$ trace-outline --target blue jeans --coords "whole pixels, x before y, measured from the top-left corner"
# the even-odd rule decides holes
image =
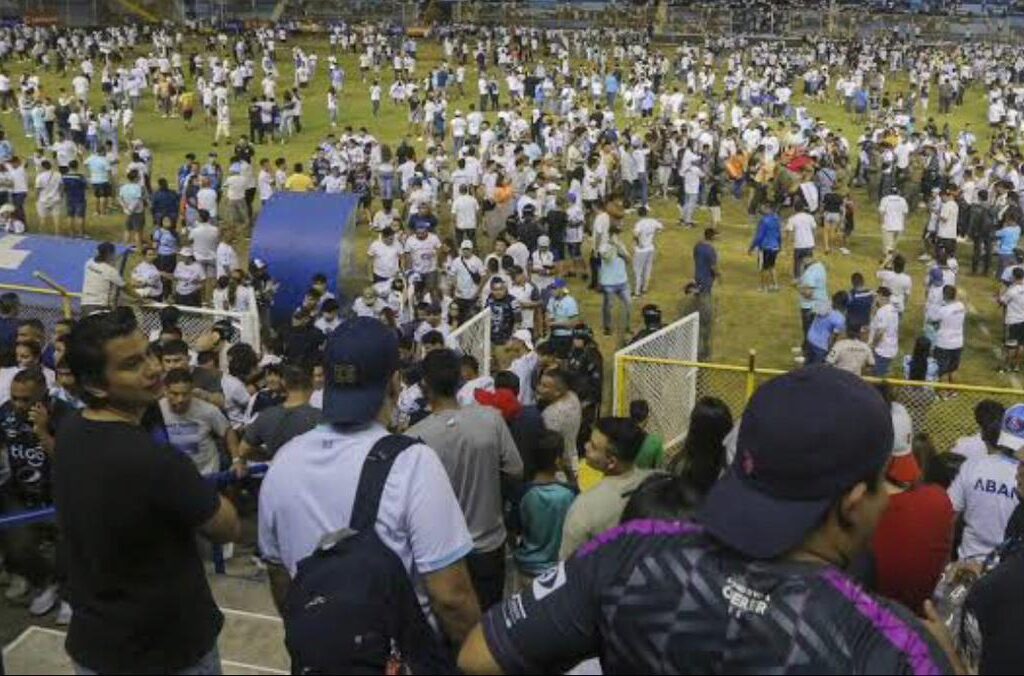
[[[610,332],[612,327],[612,301],[613,297],[618,297],[622,303],[625,315],[625,326],[628,332],[630,321],[631,304],[629,287],[628,283],[615,285],[602,285],[603,298],[602,309],[602,315],[603,327],[606,332]]]
[[[381,199],[393,199],[394,193],[394,174],[382,174],[379,176]]]
[[[893,360],[893,358],[882,357],[876,353],[874,354],[875,364],[873,374],[875,377],[884,378],[888,376]]]
[[[198,662],[191,666],[173,673],[177,676],[219,676],[223,673],[221,663],[218,646],[214,646],[211,651],[201,658]],[[74,673],[79,676],[93,676],[100,673],[79,664],[73,662]]]

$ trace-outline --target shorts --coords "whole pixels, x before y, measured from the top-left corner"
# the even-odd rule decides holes
[[[128,214],[125,227],[127,231],[135,232],[141,232],[145,226],[145,213],[143,212]]]
[[[955,372],[959,369],[962,351],[962,348],[952,349],[936,348],[934,350],[934,356],[938,365],[940,375],[945,375]]]
[[[1015,347],[1024,345],[1024,322],[1012,324],[1006,326],[1005,344],[1009,347]]]
[[[957,240],[954,238],[936,238],[936,245],[942,247],[946,253],[951,255],[955,254],[957,246]]]
[[[194,112],[193,109],[187,109],[182,111],[182,115],[183,119],[187,122],[192,120]]]
[[[825,212],[823,215],[823,225],[828,226],[836,227],[842,224],[843,219],[841,214],[837,212]]]
[[[582,243],[576,242],[568,242],[566,246],[568,253],[569,258],[573,260],[582,260]]]
[[[105,182],[103,183],[96,183],[92,184],[94,195],[97,198],[108,198],[112,197],[112,188],[110,182]]]
[[[216,279],[216,260],[196,260],[202,267],[206,279]]]
[[[52,217],[57,218],[60,214],[60,209],[61,205],[60,202],[50,203],[38,202],[36,210],[39,217],[41,218]]]
[[[84,218],[86,213],[86,204],[84,200],[80,202],[67,202],[67,216],[70,218]]]
[[[763,271],[772,270],[776,267],[776,262],[779,251],[777,250],[761,250],[761,264],[760,269]]]

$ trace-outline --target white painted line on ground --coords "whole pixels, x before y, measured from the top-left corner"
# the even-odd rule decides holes
[[[280,617],[246,611],[237,610],[225,607],[220,607],[221,611],[226,614],[255,619],[281,624],[284,623]]]
[[[3,653],[5,656],[16,648],[30,636],[32,631],[35,627],[31,626],[28,627],[5,647],[3,649]]]
[[[4,650],[5,654],[15,648],[28,637],[35,633],[40,633],[66,638],[66,632],[59,630],[37,626],[32,626],[27,628],[24,632],[7,646]],[[278,675],[286,675],[290,672],[259,666],[237,661],[221,659],[222,666],[230,667],[234,667],[262,673]],[[226,612],[270,619],[278,619],[240,611],[233,611],[221,608],[221,610]]]
[[[278,670],[270,668],[257,666],[235,661],[221,659],[221,663],[223,667],[231,668],[231,667],[244,669],[261,673],[277,675],[284,675],[286,676],[291,672]]]

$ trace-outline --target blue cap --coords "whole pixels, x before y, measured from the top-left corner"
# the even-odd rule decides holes
[[[374,318],[361,317],[344,322],[328,337],[324,353],[324,365],[325,385],[323,401],[323,420],[330,423],[343,424],[364,424],[376,418],[387,392],[389,382],[399,365],[398,338],[394,332]]]
[[[830,366],[814,366],[789,372],[761,386],[753,396],[740,422],[734,463],[724,477],[711,489],[698,518],[717,540],[754,559],[773,559],[797,547],[817,528],[833,503],[858,483],[880,473],[892,454],[894,433],[890,408],[879,393],[856,375]]]
[[[555,290],[561,289],[567,287],[568,285],[565,279],[561,278],[557,278],[551,283],[551,287]]]
[[[1024,404],[1017,404],[1007,409],[1004,414],[1000,435],[998,441],[998,445],[1015,452],[1024,447]]]
[[[944,277],[941,268],[937,267],[934,267],[929,270],[928,286],[939,286],[943,285]]]

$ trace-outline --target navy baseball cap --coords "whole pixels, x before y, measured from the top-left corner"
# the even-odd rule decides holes
[[[854,374],[828,366],[815,366],[796,370],[767,382],[752,396],[740,423],[734,464],[711,490],[698,516],[710,534],[726,545],[754,559],[773,559],[797,547],[819,526],[833,503],[858,483],[881,473],[892,452],[894,435],[890,407],[876,390]]]
[[[398,340],[396,334],[377,319],[362,317],[343,322],[328,338],[324,352],[325,386],[323,400],[323,420],[328,423],[345,424],[365,424],[376,418],[385,397],[389,383],[399,364]]]

